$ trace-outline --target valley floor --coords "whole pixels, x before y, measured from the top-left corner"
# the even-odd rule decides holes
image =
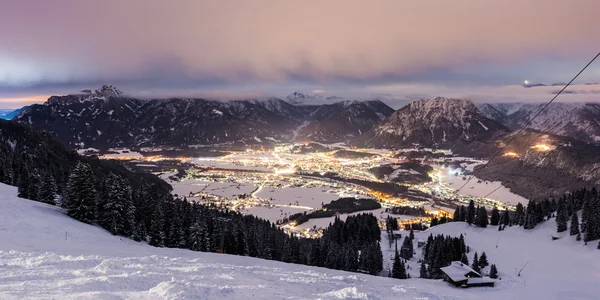
[[[426,280],[418,279],[400,280],[243,257],[174,249],[156,248],[112,235],[100,228],[78,222],[65,216],[58,208],[16,197],[16,188],[0,184],[0,299],[273,299],[598,299],[598,283],[600,279],[600,251],[595,249],[596,242],[585,247],[568,237],[552,242],[549,235],[554,232],[553,220],[530,232],[514,227],[499,233],[494,227],[482,229],[459,223],[441,225],[416,236],[424,240],[429,233],[466,234],[466,243],[479,252],[485,250],[491,263],[496,263],[503,279],[496,288],[457,289],[439,280]],[[520,267],[527,261],[531,261],[520,277],[516,277],[515,269]],[[410,274],[417,277],[418,267],[415,260]],[[382,247],[388,256],[387,243],[384,239]],[[500,236],[499,248],[494,247]]]

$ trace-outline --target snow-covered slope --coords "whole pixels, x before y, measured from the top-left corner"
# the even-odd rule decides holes
[[[16,188],[0,184],[0,299],[225,299],[414,299],[420,297],[431,299],[458,299],[464,292],[435,281],[408,282],[392,279],[277,262],[245,257],[196,252],[186,250],[157,248],[112,235],[101,228],[81,223],[66,216],[56,207],[15,197]]]
[[[112,235],[100,228],[78,222],[66,216],[58,208],[16,197],[16,188],[0,184],[0,299],[597,299],[597,283],[600,279],[599,252],[591,245],[584,248],[569,237],[552,242],[549,237],[554,224],[544,224],[530,232],[515,227],[499,233],[494,228],[482,229],[458,223],[434,227],[430,232],[456,235],[465,233],[467,243],[478,251],[485,250],[490,261],[497,264],[503,279],[496,288],[457,289],[441,281],[420,279],[400,280],[243,257],[174,249],[156,248]],[[517,278],[515,270],[529,260],[529,266]],[[417,277],[418,269],[415,262],[410,275]],[[428,232],[417,234],[417,238],[425,238]],[[499,236],[499,248],[494,247]]]

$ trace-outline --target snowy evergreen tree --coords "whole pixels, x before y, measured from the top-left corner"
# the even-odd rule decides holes
[[[134,216],[131,190],[127,182],[122,178],[111,172],[105,179],[103,184],[105,192],[103,196],[98,201],[98,223],[109,231],[115,235],[120,235],[131,236],[132,233],[130,221]]]
[[[467,257],[466,253],[463,252],[460,260],[463,264],[468,265],[469,265],[468,257]]]
[[[571,235],[577,235],[580,233],[578,215],[577,217],[577,212],[574,212],[571,219],[570,234]]]
[[[486,228],[489,223],[489,221],[486,209],[482,206],[477,208],[476,225],[479,227],[481,227]]]
[[[473,263],[471,267],[473,267],[471,268],[477,272],[480,272],[479,259],[477,252],[474,253]]]
[[[20,174],[18,182],[18,197],[26,199],[29,199],[29,195],[28,193],[30,184],[29,179],[29,174],[25,168]]]
[[[582,214],[582,231],[585,235],[584,236],[584,241],[586,242],[598,239],[600,239],[600,199],[598,198],[598,194],[595,188],[586,195],[586,199],[583,207]]]
[[[420,278],[429,278],[429,274],[428,273],[427,268],[424,261],[422,261],[420,267]]]
[[[495,264],[492,264],[490,268],[490,273],[489,277],[494,279],[498,278],[498,273],[497,268]]]
[[[152,215],[151,220],[151,224],[149,234],[150,239],[149,244],[153,246],[164,247],[165,243],[164,221],[164,216],[162,207],[158,205]]]
[[[68,215],[80,221],[87,223],[93,223],[96,218],[96,207],[97,203],[96,182],[95,178],[90,166],[86,163],[80,162],[71,173],[67,183],[65,205]]]
[[[524,206],[519,202],[516,207],[516,209],[515,211],[513,224],[518,224],[519,226],[523,226],[524,224],[525,219]]]
[[[40,190],[40,201],[49,204],[54,205],[56,204],[55,200],[58,192],[56,183],[54,178],[51,174],[47,174],[49,175],[44,176]]]
[[[479,264],[478,264],[480,268],[486,268],[484,267],[488,266],[487,256],[484,250],[481,255],[479,259]]]
[[[405,266],[401,259],[398,251],[396,247],[395,253],[392,271],[392,276],[393,278],[402,279],[407,279]]]
[[[470,225],[475,221],[475,207],[474,202],[475,201],[471,200],[467,208],[466,218],[466,222]]]
[[[557,228],[557,232],[562,232],[566,231],[568,227],[567,224],[568,218],[567,211],[565,206],[565,202],[562,198],[558,203],[557,214],[556,220]]]
[[[510,224],[510,215],[508,209],[509,208],[505,208],[505,209],[502,216],[502,223],[505,227],[506,226]]]
[[[490,221],[490,225],[494,226],[499,225],[500,221],[500,214],[498,209],[495,205],[492,211]]]
[[[410,238],[409,237],[405,237],[400,252],[400,257],[401,257],[408,260],[412,258],[414,249],[413,248],[413,244]]]

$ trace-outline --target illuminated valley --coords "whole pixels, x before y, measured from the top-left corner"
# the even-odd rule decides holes
[[[170,157],[159,154],[145,155],[125,149],[114,149],[98,158],[124,160],[141,167],[158,166],[167,161],[178,162],[168,171],[155,172],[172,185],[174,194],[185,196],[187,200],[229,209],[245,214],[251,214],[275,222],[285,229],[309,237],[318,236],[322,228],[327,226],[333,217],[311,219],[303,225],[287,219],[291,216],[325,210],[323,206],[339,198],[375,199],[382,207],[371,211],[383,223],[388,215],[398,218],[401,224],[427,223],[434,217],[451,217],[457,205],[466,205],[472,200],[478,205],[513,210],[518,202],[525,203],[525,199],[512,193],[497,182],[483,182],[476,179],[470,180],[469,185],[457,194],[456,190],[470,177],[464,174],[485,161],[453,156],[449,151],[437,150],[435,157],[414,159],[407,158],[407,153],[418,153],[418,149],[401,149],[393,151],[378,149],[358,149],[339,144],[328,145],[312,143],[308,144],[280,144],[268,149],[261,147],[249,147],[245,150],[220,150],[226,155],[210,157]],[[395,207],[406,207],[423,208],[427,215],[394,215],[390,209]],[[424,174],[402,166],[412,161],[431,169]],[[376,177],[374,170],[383,166],[390,168],[390,173]],[[501,189],[490,198],[484,197],[488,191],[497,187]],[[421,180],[409,180],[414,176]]]

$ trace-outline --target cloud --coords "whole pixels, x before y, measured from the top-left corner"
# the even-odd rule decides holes
[[[312,93],[315,94],[320,94],[327,93],[327,91],[322,89],[316,89],[312,90]]]
[[[244,85],[286,85],[294,83],[317,83],[325,89],[343,83],[364,85],[382,83],[507,84],[524,80],[562,80],[586,62],[599,47],[595,31],[600,25],[596,12],[600,10],[600,1],[582,0],[570,3],[558,0],[533,0],[517,4],[502,0],[479,1],[461,0],[407,1],[387,0],[367,3],[359,0],[333,0],[316,3],[298,0],[278,1],[266,0],[244,1],[196,0],[164,1],[159,0],[49,1],[3,1],[0,13],[0,34],[3,46],[0,50],[0,96],[52,87],[78,87],[86,83],[111,83],[140,91],[155,87],[178,89],[205,87],[209,90],[221,90]]]

